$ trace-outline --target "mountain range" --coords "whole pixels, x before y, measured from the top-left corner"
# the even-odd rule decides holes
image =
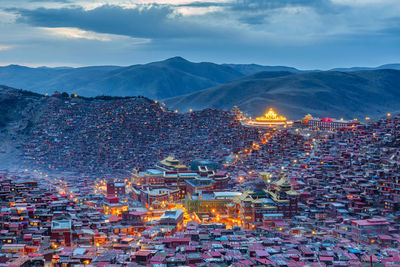
[[[47,93],[52,94],[55,90],[85,96],[110,95],[115,96],[135,96],[140,95],[156,99],[161,99],[188,93],[222,84],[244,76],[242,73],[228,66],[220,65],[212,63],[192,63],[180,57],[175,57],[167,60],[141,65],[134,65],[126,67],[112,66],[101,66],[74,68],[32,68],[15,65],[0,67],[0,84],[32,91],[44,94]]]
[[[96,66],[75,68],[65,67],[52,68],[46,67],[33,68],[16,65],[0,67],[0,84],[44,94],[51,94],[55,91],[71,93],[86,96],[108,95],[113,96],[136,96],[140,95],[157,100],[163,100],[168,107],[182,111],[207,108],[231,109],[235,105],[253,116],[262,114],[266,108],[272,106],[289,118],[298,118],[310,113],[316,116],[327,116],[352,118],[358,116],[378,116],[384,113],[400,109],[399,88],[400,64],[388,64],[373,68],[364,67],[338,68],[329,71],[311,70],[300,70],[292,67],[280,66],[265,66],[254,64],[217,64],[208,62],[194,63],[179,56],[167,60],[124,67],[118,66]]]

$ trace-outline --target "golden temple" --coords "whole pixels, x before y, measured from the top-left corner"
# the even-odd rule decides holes
[[[271,107],[268,111],[264,116],[258,117],[255,119],[256,121],[269,122],[283,122],[287,121],[287,118],[283,116],[279,116]]]
[[[263,116],[258,117],[254,119],[250,119],[245,122],[246,125],[253,126],[265,127],[278,126],[287,126],[293,124],[293,121],[287,120],[287,118],[283,116],[278,115],[273,109],[274,108],[270,108]]]

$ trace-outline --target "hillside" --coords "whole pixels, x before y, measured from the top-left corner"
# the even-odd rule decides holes
[[[18,162],[17,158],[20,158],[22,154],[22,148],[24,140],[28,136],[34,124],[34,119],[36,118],[37,114],[41,112],[41,105],[44,97],[38,94],[27,91],[18,90],[8,87],[0,85],[0,168],[4,167],[11,168]]]
[[[61,172],[66,171],[95,176],[104,175],[125,177],[135,168],[143,167],[150,168],[158,161],[172,153],[186,164],[196,158],[205,158],[221,161],[225,155],[243,149],[251,138],[258,138],[258,130],[243,127],[229,112],[209,109],[196,112],[182,114],[173,112],[152,100],[144,97],[132,97],[128,98],[114,97],[92,98],[72,97],[64,95],[47,96],[0,86],[1,123],[0,128],[0,168],[34,168],[38,170]]]
[[[400,109],[400,71],[394,70],[374,70],[370,71],[342,72],[327,71],[323,72],[314,72],[286,75],[279,77],[271,77],[268,72],[263,75],[259,73],[255,76],[251,76],[216,87],[211,88],[190,94],[165,100],[168,107],[181,110],[209,108],[230,109],[235,105],[254,116],[262,114],[268,107],[273,107],[290,118],[297,119],[309,113],[318,116],[327,116],[351,118],[369,116],[380,116],[384,113]]]

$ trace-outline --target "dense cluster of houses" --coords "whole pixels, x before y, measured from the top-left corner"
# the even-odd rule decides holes
[[[26,144],[26,157],[42,166],[40,170],[0,171],[0,266],[372,266],[400,266],[400,116],[391,116],[371,123],[326,131],[304,127],[286,127],[265,129],[244,127],[226,112],[211,110],[181,114],[168,111],[154,102],[118,100],[115,105],[99,101],[83,105],[80,99],[66,99],[54,98],[43,115],[41,126],[34,129],[37,137]],[[55,175],[45,172],[45,168],[53,170],[71,170],[71,175]],[[83,118],[87,112],[92,116],[89,123]]]
[[[31,128],[32,136],[25,144],[24,151],[26,165],[36,165],[36,168],[46,171],[53,170],[57,173],[67,170],[80,174],[86,174],[93,177],[125,177],[134,168],[149,168],[155,163],[172,153],[187,164],[192,160],[198,158],[205,158],[219,161],[236,150],[244,148],[253,139],[258,139],[258,130],[245,128],[228,112],[211,109],[182,114],[168,110],[157,102],[146,99],[92,100],[86,100],[79,98],[71,98],[49,97],[45,103],[40,117]]]
[[[290,216],[283,216],[278,213],[263,213],[264,224],[253,226],[246,225],[237,226],[226,224],[221,216],[221,222],[205,222],[197,217],[192,219],[185,209],[177,206],[151,210],[145,207],[139,202],[132,200],[129,191],[123,192],[104,186],[104,194],[95,194],[96,183],[71,178],[46,180],[28,179],[22,174],[15,174],[3,172],[0,176],[1,189],[0,194],[1,211],[0,216],[1,233],[0,266],[217,266],[368,266],[371,262],[377,266],[398,266],[400,259],[399,224],[397,218],[376,216],[363,218],[356,214],[333,216],[328,212],[326,217],[306,210]],[[235,193],[223,191],[214,193],[216,198],[225,200],[225,207],[242,200],[245,205],[249,198],[261,200],[267,198],[253,192]],[[110,201],[117,203],[125,203],[128,208],[117,215],[107,215],[102,205]],[[280,177],[274,184],[283,188],[288,185],[285,177]],[[314,200],[308,199],[299,202],[303,204]],[[375,238],[374,242],[368,238]]]

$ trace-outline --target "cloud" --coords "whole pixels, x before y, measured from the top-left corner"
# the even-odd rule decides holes
[[[200,37],[209,36],[213,34],[217,35],[216,31],[190,21],[175,13],[173,7],[162,5],[142,5],[136,8],[125,8],[118,6],[108,5],[104,5],[90,10],[85,10],[80,7],[74,7],[55,9],[40,8],[31,10],[25,9],[14,9],[10,10],[18,15],[17,22],[39,27],[54,28],[64,27],[73,28],[78,28],[86,31],[90,31],[99,33],[123,35],[142,38],[171,38]]]
[[[317,40],[322,41],[335,35],[372,33],[387,28],[386,21],[400,12],[400,8],[388,8],[392,0],[383,0],[381,5],[375,0],[366,0],[374,4],[354,7],[348,4],[350,0],[242,0],[220,1],[188,1],[175,4],[144,4],[143,1],[129,2],[119,1],[120,5],[99,5],[98,1],[91,2],[96,8],[86,9],[81,6],[72,6],[60,8],[49,8],[23,9],[19,8],[9,9],[17,15],[17,22],[37,27],[54,28],[72,28],[95,33],[104,34],[122,35],[137,38],[162,39],[186,38],[203,39],[223,39],[242,42],[239,38],[254,38],[258,41],[263,36],[270,42],[284,42],[294,40],[304,43],[311,40]],[[156,2],[170,3],[171,1],[158,1],[154,0],[147,3]]]
[[[0,43],[0,51],[3,51],[12,49],[12,46],[6,45],[1,45]]]
[[[55,36],[72,39],[85,39],[92,40],[107,41],[111,41],[111,36],[107,34],[101,34],[93,32],[81,30],[82,29],[72,28],[63,27],[55,28],[48,28],[44,27],[40,29],[42,29],[49,32],[49,34],[51,34]]]

